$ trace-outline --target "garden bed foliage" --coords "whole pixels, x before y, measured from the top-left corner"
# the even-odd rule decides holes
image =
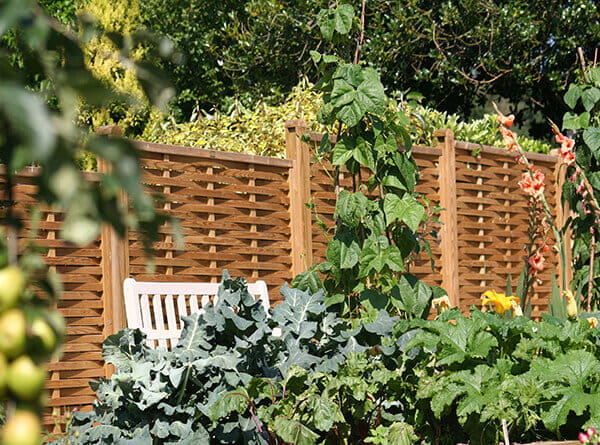
[[[114,376],[91,384],[99,396],[91,413],[76,413],[69,434],[57,443],[113,443],[346,444],[470,443],[475,444],[498,443],[502,419],[506,419],[511,439],[522,442],[575,436],[583,427],[600,425],[600,333],[585,320],[565,321],[546,315],[541,323],[522,317],[507,319],[472,308],[469,318],[454,309],[441,314],[437,320],[399,319],[381,311],[374,322],[352,326],[326,305],[322,291],[313,293],[283,287],[284,301],[267,315],[260,303],[249,294],[242,279],[232,280],[225,274],[216,306],[207,306],[203,313],[187,316],[181,342],[171,351],[147,348],[142,332],[125,329],[105,341],[104,359],[116,367]],[[281,328],[281,335],[272,335],[275,327]]]

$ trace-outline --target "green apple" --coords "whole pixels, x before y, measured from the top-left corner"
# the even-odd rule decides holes
[[[23,355],[9,364],[7,375],[7,385],[10,392],[19,398],[26,401],[31,401],[35,400],[39,397],[44,385],[46,374],[44,369],[36,365],[30,357]]]
[[[26,283],[24,274],[22,272],[17,266],[11,265],[0,270],[0,313],[16,306],[23,291]]]
[[[17,410],[14,415],[8,419],[4,427],[2,441],[2,445],[39,445],[41,442],[41,424],[39,416],[30,411],[24,410]]]
[[[27,323],[25,315],[21,310],[15,309],[10,309],[2,314],[0,317],[0,353],[3,353],[9,360],[18,356],[25,352],[26,348],[26,335]]]
[[[30,349],[36,357],[47,358],[51,356],[57,345],[57,336],[53,328],[48,324],[44,318],[40,317],[36,317],[32,322],[30,330],[32,337],[30,340]]]

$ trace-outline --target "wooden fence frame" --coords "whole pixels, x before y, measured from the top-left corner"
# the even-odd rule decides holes
[[[456,149],[477,150],[484,154],[507,155],[506,151],[500,148],[455,141],[454,134],[450,129],[436,130],[434,136],[437,141],[436,149],[440,150],[439,163],[439,205],[444,209],[439,218],[442,223],[439,236],[441,256],[440,261],[441,286],[446,290],[453,305],[460,305],[460,286],[458,241],[459,227],[457,215],[457,206]],[[287,163],[291,161],[289,178],[290,186],[290,214],[292,267],[290,273],[291,277],[305,270],[313,264],[313,237],[311,233],[311,212],[305,205],[310,199],[310,173],[311,155],[308,143],[320,140],[321,135],[309,133],[307,124],[303,119],[286,121],[285,132]],[[105,273],[106,310],[111,314],[106,330],[107,334],[115,333],[126,325],[124,314],[122,287],[123,280],[129,276],[129,266],[124,258],[128,258],[127,244],[120,239],[114,231],[106,229],[102,231],[103,243],[103,265]],[[546,178],[559,186],[554,201],[558,223],[562,224],[566,219],[565,207],[561,203],[560,189],[564,178],[564,168],[559,168],[561,158],[551,155],[529,153],[528,158],[532,161],[555,162],[555,178]],[[209,150],[202,150],[208,157],[239,160],[243,159],[249,162],[255,162],[262,157],[237,153],[220,152]],[[175,146],[162,145],[133,141],[141,151],[146,150],[179,153],[192,149]],[[101,130],[105,134],[119,134],[119,130],[109,127]],[[418,146],[414,148],[415,156],[432,148]],[[271,158],[274,163],[286,161]],[[308,142],[304,140],[303,135],[309,135]],[[201,150],[193,148],[195,155]],[[567,272],[571,277],[572,271],[567,268]],[[101,164],[100,171],[106,168]]]
[[[181,166],[187,158],[230,165],[235,163],[249,165],[249,172],[262,167],[270,167],[285,172],[287,192],[286,202],[289,219],[289,257],[285,265],[289,264],[289,270],[285,272],[286,280],[305,270],[322,257],[323,243],[315,241],[316,226],[311,210],[305,205],[311,198],[315,168],[310,149],[311,144],[319,142],[323,135],[309,132],[305,121],[300,119],[285,122],[286,160],[236,153],[133,141],[139,150],[142,163],[149,162],[155,166],[163,162],[167,164],[176,158]],[[440,216],[441,220],[438,267],[429,277],[446,290],[453,304],[460,305],[465,287],[461,282],[461,251],[463,242],[461,228],[461,189],[465,184],[465,173],[476,175],[478,171],[465,170],[465,159],[476,164],[485,164],[486,156],[504,159],[503,166],[513,163],[507,150],[456,141],[452,130],[437,130],[434,135],[437,142],[435,147],[414,146],[413,154],[418,163],[427,158],[428,177],[424,178],[435,195],[430,199],[445,209]],[[104,322],[102,333],[104,338],[126,327],[122,282],[131,274],[129,233],[123,240],[110,227],[103,227],[100,235],[102,315]],[[546,174],[548,190],[554,190],[554,203],[557,222],[561,225],[566,220],[568,209],[562,205],[560,192],[565,169],[561,167],[559,157],[555,156],[531,153],[529,159],[544,166],[552,175]],[[61,372],[68,368],[69,362],[55,364],[57,379],[53,381],[51,407],[87,405],[94,397],[83,390],[80,395],[61,396],[61,388],[73,388],[76,382],[62,382]],[[164,181],[163,190],[170,193],[175,174],[168,166],[161,169]],[[86,179],[97,182],[99,174],[110,171],[107,163],[99,162],[98,173],[86,173]],[[122,133],[117,126],[102,127],[98,133],[116,137]],[[39,173],[37,168],[29,168],[22,174],[29,185],[32,177]],[[96,362],[77,357],[81,366],[96,366]],[[331,202],[335,195],[332,184],[330,190],[323,192]],[[168,212],[173,211],[171,202],[164,202],[162,210]],[[113,368],[105,364],[103,372],[106,377],[113,373]],[[175,252],[167,248],[164,259],[174,258]],[[51,264],[70,264],[68,261],[61,263],[58,258],[52,258]],[[94,342],[94,358],[99,355],[97,341]],[[47,415],[44,420],[47,425],[52,425],[53,419]],[[482,154],[473,158],[469,153],[475,149]],[[173,244],[170,235],[165,235],[165,244]],[[502,174],[502,167],[492,166]],[[474,234],[479,239],[485,239],[483,235]],[[272,287],[272,298],[277,294]],[[51,220],[52,228],[58,224]],[[518,254],[513,262],[519,262]],[[0,165],[0,175],[4,172]]]

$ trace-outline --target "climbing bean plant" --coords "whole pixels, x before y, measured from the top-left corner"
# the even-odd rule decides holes
[[[567,168],[566,179],[563,189],[563,193],[573,212],[570,222],[574,239],[573,250],[573,267],[574,273],[572,286],[574,291],[581,296],[581,304],[589,309],[600,303],[600,259],[597,254],[598,226],[600,219],[600,210],[597,204],[597,198],[600,193],[600,67],[592,66],[584,70],[580,80],[570,85],[564,97],[564,101],[570,109],[563,117],[562,129],[574,131],[575,142],[576,164]]]
[[[386,94],[376,69],[358,63],[363,38],[364,16],[359,21],[352,6],[339,3],[335,8],[323,10],[318,14],[318,23],[324,40],[341,49],[335,54],[312,51],[311,55],[321,76],[315,87],[323,96],[323,104],[318,113],[319,122],[331,129],[331,135],[324,135],[317,154],[333,165],[337,199],[333,235],[327,247],[326,261],[296,279],[295,284],[301,287],[326,288],[328,305],[339,305],[342,314],[351,318],[366,317],[373,320],[381,309],[385,309],[408,318],[427,316],[432,289],[409,274],[409,265],[415,254],[428,245],[418,233],[429,214],[425,199],[414,192],[419,173],[411,151],[411,138],[407,129],[408,119]],[[349,41],[358,34],[353,63],[346,62],[341,53],[348,53]],[[342,170],[352,177],[352,190],[341,190],[338,177]]]

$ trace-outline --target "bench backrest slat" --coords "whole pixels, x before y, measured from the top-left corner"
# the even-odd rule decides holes
[[[201,312],[203,307],[210,302],[217,304],[217,294],[220,284],[216,283],[194,283],[140,282],[128,277],[123,284],[127,321],[128,327],[141,329],[147,336],[147,345],[153,348],[157,346],[164,347],[168,349],[175,347],[180,337],[183,326],[181,318],[192,313]],[[248,290],[256,299],[261,301],[267,313],[270,305],[267,287],[265,281],[258,281],[254,283],[248,283]]]

